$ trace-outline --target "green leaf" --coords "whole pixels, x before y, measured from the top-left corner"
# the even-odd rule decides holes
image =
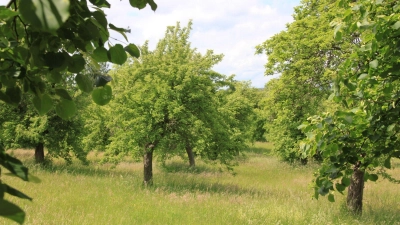
[[[157,7],[157,4],[152,0],[147,0],[147,4],[148,2],[151,8],[151,10],[156,11]]]
[[[34,183],[39,183],[42,181],[39,178],[31,174],[28,174],[27,177],[28,177],[27,181]],[[15,177],[19,177],[18,176],[12,173],[3,173],[3,175]]]
[[[138,58],[140,57],[140,51],[137,46],[133,44],[130,44],[124,48],[126,52],[127,51],[131,56]]]
[[[13,48],[13,57],[15,60],[16,61],[22,65],[26,65],[28,60],[30,56],[30,53],[28,49],[21,46],[20,46]]]
[[[371,61],[369,64],[371,68],[376,69],[378,66],[378,60],[374,59],[376,60]]]
[[[146,4],[149,4],[152,10],[155,11],[157,8],[157,4],[152,0],[131,0],[129,1],[131,5],[131,6],[139,9],[142,9],[146,7]]]
[[[341,184],[342,184],[346,187],[348,187],[349,186],[351,182],[350,178],[347,177],[343,177],[341,180]]]
[[[329,188],[325,187],[326,186],[322,186],[318,189],[318,193],[323,196],[324,196],[329,193]]]
[[[28,169],[23,165],[21,161],[3,152],[0,152],[0,157],[4,160],[0,160],[0,165],[4,166],[6,168],[13,174],[25,181],[28,181]]]
[[[391,157],[388,157],[384,162],[384,167],[390,169],[391,169]]]
[[[62,0],[64,1],[54,0],[20,0],[19,6],[19,10],[24,21],[28,21],[32,26],[44,31],[54,32],[68,19],[70,15],[69,13],[70,1]]]
[[[0,6],[0,20],[7,20],[9,18],[19,15],[19,13],[11,10],[9,9],[4,6]]]
[[[396,125],[396,123],[392,124],[387,127],[387,132],[391,132],[394,128]]]
[[[127,56],[125,51],[122,45],[121,44],[117,44],[115,45],[109,49],[110,59],[111,62],[117,64],[122,65],[127,60]]]
[[[108,85],[103,86],[105,87],[99,87],[93,90],[92,94],[92,98],[95,103],[99,105],[104,105],[111,101],[112,95],[112,90],[110,86]]]
[[[4,199],[5,190],[5,186],[3,186],[1,180],[0,181],[0,199]]]
[[[130,3],[132,7],[139,8],[137,9],[142,9],[146,7],[147,1],[145,0],[129,0]]]
[[[375,182],[378,178],[379,177],[375,174],[369,174],[368,179]]]
[[[47,66],[51,68],[58,68],[63,66],[65,62],[66,59],[64,53],[60,52],[48,52],[43,56],[46,66]]]
[[[53,83],[60,83],[62,79],[62,75],[59,71],[55,70],[53,70],[46,75],[46,76],[49,81]]]
[[[342,32],[341,31],[337,31],[336,33],[335,31],[335,36],[334,37],[336,41],[340,41],[342,38]]]
[[[107,49],[106,49],[102,46],[100,46],[94,50],[92,56],[92,58],[98,62],[107,62],[109,60],[108,57],[108,53]]]
[[[73,100],[69,94],[65,89],[55,89],[55,93],[62,98],[72,101]]]
[[[68,62],[68,71],[72,73],[78,73],[83,70],[86,64],[86,62],[82,56],[83,55],[78,54],[74,54]]]
[[[15,204],[3,199],[1,199],[0,202],[0,216],[5,217],[14,221],[20,224],[23,224],[25,219],[25,214],[23,210]]]
[[[86,76],[81,74],[77,74],[77,77],[76,75],[75,80],[80,90],[84,91],[82,92],[90,93],[93,89],[93,82],[90,78]]]
[[[108,26],[108,22],[106,17],[104,13],[105,12],[99,11],[94,11],[92,14],[95,19],[102,27],[102,28],[104,31],[107,30]]]
[[[331,202],[335,202],[334,195],[333,194],[329,194],[328,196],[328,200]]]
[[[394,29],[399,29],[400,27],[400,21],[398,21],[391,27]]]
[[[51,97],[47,94],[45,94],[41,96],[40,97],[36,95],[32,100],[33,104],[38,112],[41,116],[45,114],[50,111],[53,106],[53,101]]]
[[[13,86],[15,87],[7,87],[6,90],[5,94],[6,94],[11,102],[11,103],[18,104],[21,100],[21,91],[19,87],[17,86]]]
[[[112,6],[105,0],[89,0],[92,4],[97,6],[100,7],[110,8]]]
[[[341,193],[345,190],[345,186],[342,184],[336,183],[336,186],[335,184],[337,191],[339,191]]]
[[[125,33],[126,31],[127,30],[123,28],[119,28],[114,25],[110,23],[109,25],[110,29],[111,29],[118,32],[119,33],[124,37],[127,42],[128,40],[128,39]]]
[[[65,99],[63,99],[57,104],[56,108],[56,112],[58,116],[65,120],[67,120],[71,118],[76,114],[77,110],[76,106],[74,102],[74,101],[69,100]]]
[[[361,74],[358,78],[360,80],[361,80],[365,79],[369,77],[369,75],[365,73]]]
[[[6,192],[11,195],[24,199],[32,200],[32,198],[23,193],[16,189],[7,185],[8,184],[3,184],[3,186],[5,190],[5,192]]]

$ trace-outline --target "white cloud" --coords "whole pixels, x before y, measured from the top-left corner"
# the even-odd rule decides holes
[[[263,87],[268,80],[273,77],[264,77],[264,65],[267,59],[265,55],[255,55],[255,46],[259,44],[285,28],[285,24],[292,21],[293,7],[299,4],[299,0],[286,1],[278,0],[248,0],[244,1],[220,0],[156,0],[158,7],[155,13],[148,7],[140,11],[130,7],[128,1],[111,2],[112,8],[106,12],[110,17],[109,21],[123,27],[130,27],[133,33],[128,36],[130,41],[137,44],[141,44],[146,40],[150,40],[150,47],[154,48],[159,39],[163,37],[167,26],[173,26],[179,21],[184,27],[190,19],[194,20],[190,40],[193,46],[203,53],[208,49],[212,49],[217,54],[224,53],[224,60],[213,69],[227,75],[236,74],[237,80],[251,80],[253,85],[257,87]]]

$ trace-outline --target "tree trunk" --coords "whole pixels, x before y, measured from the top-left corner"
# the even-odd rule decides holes
[[[186,151],[189,159],[189,163],[190,167],[195,167],[195,159],[194,155],[193,150],[189,145],[186,145]]]
[[[152,178],[153,176],[152,167],[153,149],[146,149],[146,151],[144,155],[143,161],[144,167],[144,180],[143,182],[145,186],[151,186],[153,182]]]
[[[364,171],[360,170],[356,167],[352,176],[350,185],[348,189],[347,200],[347,208],[352,212],[356,214],[361,214],[362,212],[363,188],[364,190]]]
[[[44,162],[44,144],[40,142],[40,144],[39,142],[35,148],[35,162],[38,164],[43,164]]]

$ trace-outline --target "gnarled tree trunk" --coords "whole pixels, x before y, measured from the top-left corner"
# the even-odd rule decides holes
[[[39,164],[43,164],[44,162],[44,144],[40,142],[40,143],[37,144],[35,148],[35,162]]]
[[[145,152],[143,160],[144,168],[144,179],[143,184],[146,186],[151,186],[153,182],[152,177],[153,177],[152,166],[153,153],[153,149],[145,149]]]
[[[360,170],[356,167],[352,176],[350,185],[348,189],[347,200],[347,208],[352,212],[356,214],[361,214],[362,212],[363,188],[364,190],[364,171]]]
[[[195,167],[195,159],[194,155],[193,150],[190,146],[191,145],[186,145],[186,151],[189,159],[189,163],[190,167]]]

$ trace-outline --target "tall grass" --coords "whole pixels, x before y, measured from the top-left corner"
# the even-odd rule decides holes
[[[154,186],[150,188],[142,188],[142,164],[130,161],[124,162],[113,168],[109,165],[99,165],[96,160],[97,156],[93,156],[91,165],[85,166],[75,163],[70,167],[56,160],[53,165],[42,168],[30,164],[31,171],[43,181],[38,184],[25,183],[13,179],[8,181],[34,198],[33,202],[13,199],[27,212],[26,224],[400,224],[400,190],[396,185],[380,179],[376,183],[366,182],[363,215],[358,217],[346,213],[342,206],[346,196],[336,195],[336,203],[330,203],[327,199],[313,200],[311,196],[312,192],[308,185],[317,166],[311,165],[305,167],[289,165],[278,161],[275,157],[270,155],[270,145],[265,143],[255,143],[247,152],[240,165],[235,169],[236,175],[223,170],[216,165],[205,165],[199,161],[196,169],[188,169],[187,164],[179,159],[173,159],[167,162],[165,166],[156,165],[154,171]],[[400,177],[400,169],[392,170],[395,177]],[[0,219],[0,224],[10,224],[10,220]],[[23,154],[32,154],[25,150]]]

